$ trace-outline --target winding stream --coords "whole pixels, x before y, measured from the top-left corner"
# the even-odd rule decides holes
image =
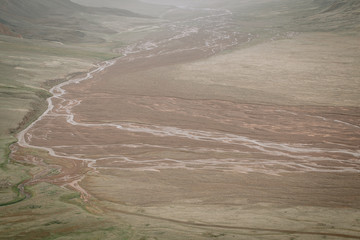
[[[84,77],[70,80],[54,87],[49,91],[54,95],[48,100],[48,109],[34,122],[18,134],[18,143],[21,147],[38,149],[47,151],[51,156],[56,157],[84,161],[94,169],[123,169],[140,171],[147,170],[158,171],[162,169],[178,168],[191,169],[214,169],[226,171],[251,172],[260,172],[268,174],[276,174],[295,171],[308,172],[360,172],[360,151],[346,145],[333,143],[322,147],[310,144],[262,140],[249,136],[213,130],[205,130],[182,128],[173,126],[151,125],[125,122],[101,123],[90,123],[77,121],[73,108],[80,105],[82,100],[78,99],[68,99],[65,87],[83,82],[92,78],[105,70],[123,62],[135,62],[139,59],[146,59],[150,61],[155,57],[167,55],[176,55],[183,52],[202,52],[203,57],[209,56],[251,40],[254,36],[250,33],[244,34],[230,30],[227,26],[231,19],[232,13],[228,10],[203,9],[208,15],[188,20],[166,23],[159,27],[169,34],[164,38],[138,42],[116,50],[124,56],[116,60],[101,63]],[[67,124],[78,127],[87,128],[92,131],[107,131],[111,128],[111,134],[117,135],[136,134],[140,136],[153,136],[156,140],[152,143],[141,142],[141,137],[136,144],[105,143],[69,145],[65,144],[48,146],[48,134],[52,134],[51,130],[45,129],[46,133],[39,134],[43,121],[50,119],[65,119]],[[133,157],[129,155],[125,155],[113,150],[104,150],[101,157],[88,153],[94,148],[106,149],[113,145],[125,152],[130,149],[149,149],[163,151],[186,152],[193,156],[189,158],[159,157]],[[358,131],[359,126],[335,119],[332,123],[339,127]],[[280,109],[277,110],[285,119],[298,117],[298,113]],[[327,118],[304,114],[304,118],[315,118],[319,121],[329,122]],[[179,143],[166,144],[163,139],[178,139]],[[244,121],[241,119],[229,119],[225,121]],[[207,143],[218,147],[206,147]],[[35,144],[36,141],[45,143],[43,145]],[[189,144],[181,143],[187,140]]]

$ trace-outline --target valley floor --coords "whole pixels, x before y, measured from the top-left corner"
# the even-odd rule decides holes
[[[161,34],[118,50],[124,57],[105,63],[92,73],[53,88],[48,110],[32,125],[19,134],[19,143],[13,145],[11,158],[18,163],[36,165],[30,173],[31,177],[24,185],[35,194],[29,200],[1,208],[0,239],[224,239],[360,239],[360,161],[359,55],[358,37],[331,33],[313,33],[285,34],[283,39],[275,39],[255,44],[251,33],[245,34],[232,31],[226,27],[231,15],[228,11],[214,11],[206,16],[162,26]]]

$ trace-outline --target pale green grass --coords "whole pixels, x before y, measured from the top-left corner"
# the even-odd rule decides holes
[[[168,6],[164,6],[147,3],[145,1],[133,0],[120,0],[122,1],[114,0],[104,0],[100,1],[94,0],[71,0],[74,2],[83,5],[97,7],[104,7],[115,8],[124,9],[137,13],[151,16],[156,17],[168,9]]]
[[[34,195],[31,199],[21,202],[17,204],[3,207],[0,212],[0,218],[2,222],[0,226],[0,239],[94,239],[130,239],[132,235],[132,230],[123,222],[118,220],[114,221],[105,220],[103,216],[91,214],[83,210],[76,202],[81,203],[78,194],[74,194],[69,190],[45,183],[42,183],[30,188]]]
[[[213,89],[211,93],[223,98],[236,101],[253,103],[291,105],[349,106],[358,107],[360,103],[360,90],[359,79],[360,75],[359,64],[360,48],[355,44],[360,40],[356,37],[349,37],[333,34],[308,33],[299,35],[297,38],[270,42],[232,52],[189,64],[185,64],[175,67],[171,74],[174,83],[182,82],[184,86],[188,84],[203,86]],[[206,97],[207,92],[203,92]]]

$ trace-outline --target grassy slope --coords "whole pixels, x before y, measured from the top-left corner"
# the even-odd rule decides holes
[[[233,10],[237,31],[250,32],[258,37],[252,44],[248,44],[245,50],[243,46],[235,51],[191,64],[185,64],[177,68],[172,74],[177,81],[194,81],[207,86],[211,85],[216,89],[227,89],[225,98],[245,102],[281,104],[298,104],[348,106],[359,106],[359,59],[360,53],[358,31],[360,20],[360,3],[356,1],[344,1],[340,0],[318,1],[307,0],[303,1],[257,1],[251,4],[247,1],[242,1],[241,4],[231,0],[225,2],[223,6]]]
[[[167,6],[161,6],[147,3],[141,2],[138,0],[104,0],[100,1],[96,0],[72,0],[73,2],[84,5],[89,6],[96,7],[100,7],[117,8],[124,9],[141,14],[149,15],[155,17],[159,16],[162,12],[166,11],[169,7]]]
[[[316,14],[313,15],[306,18],[303,24],[303,28],[315,31],[334,31],[349,34],[358,35],[360,28],[360,2],[356,0],[329,0],[327,1],[317,1],[320,11]]]
[[[87,42],[100,42],[104,41],[100,36],[116,33],[111,29],[105,27],[95,19],[103,16],[143,17],[141,15],[133,13],[127,10],[120,9],[100,8],[94,8],[82,6],[67,0],[53,0],[49,1],[33,0],[29,1],[23,0],[16,0],[12,1],[0,0],[0,22],[4,22],[16,32],[21,34],[24,38],[41,39],[68,43]]]
[[[192,81],[219,89],[227,89],[227,96],[221,96],[235,100],[250,102],[294,105],[298,104],[348,106],[359,106],[359,58],[360,54],[358,30],[360,21],[360,3],[356,1],[344,1],[340,0],[318,1],[309,0],[301,1],[258,1],[251,3],[245,0],[240,3],[231,0],[223,2],[223,6],[233,10],[237,31],[248,32],[258,36],[252,43],[242,46],[235,51],[191,64],[185,64],[172,71],[172,75],[176,81]]]
[[[4,220],[0,229],[0,239],[63,239],[121,239],[119,240],[131,239],[133,232],[131,228],[124,222],[120,221],[115,224],[99,215],[90,213],[92,209],[83,204],[79,198],[79,194],[48,184],[42,183],[30,188],[32,192],[36,193],[30,201],[24,201],[12,206],[2,207],[0,214],[0,219]]]
[[[211,86],[212,93],[218,95],[220,99],[227,99],[238,102],[266,104],[293,105],[351,106],[356,107],[360,106],[359,96],[360,88],[358,79],[360,75],[359,65],[360,47],[354,47],[359,40],[359,38],[339,36],[329,33],[302,33],[294,39],[283,39],[276,41],[264,43],[201,61],[176,67],[171,74],[175,82],[184,82],[195,83],[205,86]]]

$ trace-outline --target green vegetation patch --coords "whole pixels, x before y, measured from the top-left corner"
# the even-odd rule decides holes
[[[20,183],[21,184],[23,183],[21,182],[17,184],[12,186],[11,188],[14,193],[15,193],[15,196],[13,200],[12,198],[12,200],[0,203],[0,207],[5,206],[11,205],[22,201],[25,199],[26,199],[26,195],[20,192],[19,187]]]
[[[72,193],[66,194],[61,196],[60,199],[61,201],[68,202],[71,200],[78,199],[80,198],[80,193],[76,192],[74,192]]]
[[[17,204],[1,207],[0,218],[5,219],[9,219],[12,221],[0,225],[0,236],[6,239],[39,239],[39,235],[43,239],[121,239],[125,240],[130,239],[133,234],[131,227],[120,220],[114,221],[105,220],[103,216],[93,215],[75,205],[66,203],[68,201],[80,200],[80,195],[69,190],[65,189],[46,183],[41,183],[30,188],[33,194],[33,197]]]

